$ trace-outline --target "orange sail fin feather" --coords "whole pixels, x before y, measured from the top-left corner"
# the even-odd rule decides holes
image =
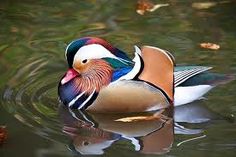
[[[143,47],[142,48],[142,57],[144,61],[144,68],[140,76],[138,77],[141,79],[149,82],[162,89],[167,94],[169,98],[173,101],[174,97],[173,91],[173,87],[174,81],[173,83],[174,75],[174,65],[173,61],[169,55],[164,50],[154,47],[149,46],[145,46]]]

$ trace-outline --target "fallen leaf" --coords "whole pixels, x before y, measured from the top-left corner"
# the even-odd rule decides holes
[[[19,29],[17,27],[13,26],[12,28],[11,26],[11,32],[15,33],[19,32]]]
[[[218,50],[220,47],[221,46],[213,43],[211,43],[207,42],[209,43],[202,43],[201,42],[200,47],[207,49],[216,50]]]
[[[192,7],[196,9],[207,9],[215,6],[218,4],[215,2],[194,2],[196,3],[192,3]]]
[[[98,22],[97,23],[93,23],[89,25],[90,28],[95,30],[104,29],[106,28],[106,25],[104,23]]]
[[[7,137],[7,133],[6,126],[0,126],[0,145],[4,143],[6,141]]]
[[[151,12],[152,12],[161,7],[168,6],[170,5],[168,4],[154,4],[152,1],[148,0],[138,0],[137,5],[137,7],[136,12],[141,15],[145,15],[144,14],[146,11]]]
[[[132,116],[134,117],[129,117],[121,118],[114,121],[121,122],[129,122],[142,121],[147,120],[160,119],[160,116]]]

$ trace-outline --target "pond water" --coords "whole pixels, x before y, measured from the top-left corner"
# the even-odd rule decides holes
[[[214,72],[236,74],[236,8],[236,1],[212,1],[211,5],[200,6],[198,1],[158,1],[158,3],[166,3],[170,5],[160,8],[153,12],[149,12],[142,15],[136,14],[136,7],[137,1],[103,0],[74,1],[41,0],[37,1],[27,0],[18,1],[14,0],[1,0],[0,5],[0,75],[0,125],[7,125],[8,137],[7,142],[0,146],[0,157],[20,156],[28,157],[37,156],[56,156],[81,156],[81,152],[91,154],[103,154],[103,156],[156,156],[160,155],[172,157],[176,156],[235,156],[236,150],[236,125],[235,121],[236,111],[236,81],[214,88],[211,92],[206,95],[206,99],[175,109],[176,121],[182,121],[176,115],[197,114],[196,123],[190,122],[180,122],[173,127],[173,120],[169,112],[163,113],[160,119],[154,119],[149,122],[125,125],[114,123],[114,119],[119,119],[119,115],[105,116],[71,111],[59,106],[57,91],[58,82],[66,70],[67,66],[64,56],[65,47],[71,40],[85,36],[96,36],[104,38],[117,47],[127,52],[131,57],[133,53],[133,45],[151,45],[166,49],[173,53],[178,64],[212,66]],[[199,48],[200,42],[211,42],[219,44],[221,48],[216,51]]]

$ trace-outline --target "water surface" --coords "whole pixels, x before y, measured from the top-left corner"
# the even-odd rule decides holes
[[[150,131],[139,129],[133,130],[142,134],[133,134],[134,139],[121,135],[121,132],[115,131],[111,123],[106,121],[107,117],[95,115],[84,115],[84,113],[72,112],[58,107],[57,85],[59,80],[66,70],[67,66],[64,57],[64,51],[66,46],[71,40],[85,36],[98,36],[106,39],[133,57],[133,45],[152,45],[166,49],[173,53],[176,58],[177,64],[214,66],[213,71],[219,73],[236,73],[236,18],[235,1],[226,1],[222,3],[215,1],[214,6],[206,9],[194,8],[192,4],[200,1],[160,1],[171,5],[159,9],[154,12],[141,16],[135,12],[136,0],[122,2],[117,0],[60,1],[53,0],[49,1],[43,0],[39,1],[25,0],[21,1],[3,0],[0,3],[0,70],[1,74],[0,81],[0,125],[6,125],[9,135],[7,142],[0,147],[0,154],[5,157],[22,155],[23,156],[80,156],[79,149],[80,144],[87,145],[91,143],[104,143],[100,148],[104,147],[104,156],[156,156],[160,155],[167,156],[234,156],[236,148],[235,120],[236,110],[235,98],[236,86],[236,81],[215,88],[210,93],[206,95],[206,99],[196,102],[186,107],[177,108],[175,114],[182,115],[175,119],[181,121],[182,116],[188,116],[190,110],[196,108],[200,111],[196,116],[196,121],[182,121],[173,128],[174,123],[172,117],[165,117],[154,121],[156,125],[152,129],[147,123],[145,129],[150,128]],[[217,51],[198,48],[200,42],[212,42],[220,45],[221,49]],[[135,145],[135,139],[143,142],[142,149]],[[169,140],[164,140],[159,137],[164,137]],[[140,128],[141,124],[134,125]],[[165,137],[163,132],[168,134]],[[99,125],[92,121],[96,121]]]

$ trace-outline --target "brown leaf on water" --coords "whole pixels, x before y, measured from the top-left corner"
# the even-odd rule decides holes
[[[7,137],[7,133],[6,126],[0,126],[0,145],[4,143],[6,141]]]
[[[135,116],[133,117],[129,117],[121,118],[114,121],[123,122],[132,122],[139,121],[150,120],[157,119],[157,117],[151,116]]]
[[[154,6],[153,2],[149,0],[138,0],[137,5],[136,12],[141,15],[145,15],[143,14],[148,10],[153,8]]]
[[[141,15],[144,15],[145,12],[152,12],[159,8],[164,6],[168,6],[170,4],[155,4],[150,0],[138,0],[137,5],[136,12]]]
[[[192,7],[196,9],[207,9],[213,7],[217,5],[217,2],[194,2],[196,3],[192,3]]]
[[[20,32],[19,31],[19,29],[17,27],[13,26],[11,28],[11,32],[14,33]]]
[[[208,43],[210,42],[206,43],[201,43],[200,46],[202,48],[214,50],[218,50],[220,47],[221,46],[213,43]]]

